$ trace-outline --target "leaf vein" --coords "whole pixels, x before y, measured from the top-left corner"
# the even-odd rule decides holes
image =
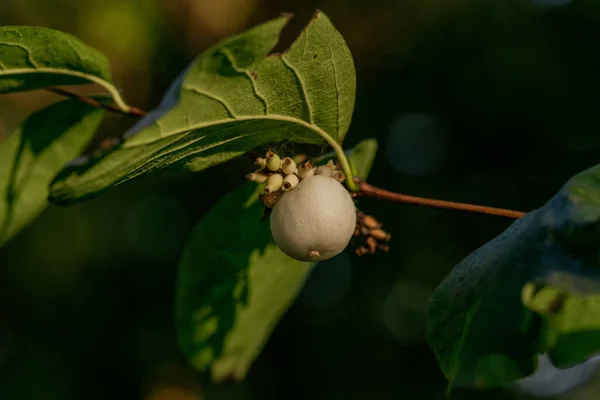
[[[124,182],[144,173],[148,165],[155,161],[168,156],[173,153],[191,146],[206,137],[206,134],[190,141],[177,146],[161,154],[162,149],[160,149],[151,157],[142,164],[133,170],[117,184]],[[222,145],[238,140],[254,136],[270,131],[280,129],[280,127],[268,128],[270,129],[255,130],[249,133],[218,142],[212,143],[209,145],[195,151],[191,150],[188,153],[182,152],[179,155],[173,162],[178,162],[199,152],[203,152]],[[245,121],[232,127],[224,128],[227,130],[237,128],[252,121]],[[194,130],[192,129],[187,132],[187,134],[191,134]]]
[[[293,72],[297,79],[302,93],[306,103],[309,115],[309,122],[314,125],[314,120],[312,107],[309,101],[309,97],[304,83],[301,78],[299,73],[295,67],[293,66],[286,60],[285,55],[280,58],[286,66]]]
[[[267,101],[257,90],[255,81],[252,75],[248,70],[240,68],[235,64],[233,54],[232,56],[228,49],[224,48],[219,50],[225,55],[227,59],[231,64],[235,71],[245,74],[250,81],[254,94],[263,104],[265,112],[265,116],[269,114],[269,105]]]
[[[0,46],[15,47],[19,48],[25,51],[27,55],[27,60],[30,65],[34,68],[39,68],[39,67],[36,62],[32,59],[31,52],[29,48],[19,43],[7,42],[2,42],[1,44],[0,42]]]
[[[335,142],[329,134],[316,125],[307,123],[307,121],[283,115],[272,114],[264,116],[260,115],[252,116],[241,116],[235,119],[231,119],[213,120],[202,123],[199,123],[194,126],[189,126],[185,128],[173,131],[169,134],[163,136],[159,139],[165,139],[175,135],[209,127],[214,127],[218,125],[229,123],[236,121],[245,121],[250,122],[256,120],[275,121],[286,122],[299,125],[310,130],[328,142]],[[143,146],[156,141],[156,139],[152,139],[144,142],[137,142],[132,145],[128,145],[126,141],[123,147],[131,148]],[[159,120],[154,121],[158,124],[163,121]]]
[[[341,108],[340,89],[337,77],[337,72],[336,65],[334,61],[334,57],[330,47],[329,46],[330,56],[330,61],[332,65],[333,71],[333,79],[336,90],[336,99],[337,103],[336,112],[337,116],[336,117],[337,124],[338,138],[342,138],[345,132],[341,132],[341,127],[342,125],[340,120],[341,116],[340,111]]]
[[[237,117],[233,110],[226,101],[208,92],[206,92],[196,87],[190,86],[185,86],[181,88],[185,90],[191,91],[197,94],[205,97],[209,99],[217,102],[221,104],[232,119],[238,118]]]

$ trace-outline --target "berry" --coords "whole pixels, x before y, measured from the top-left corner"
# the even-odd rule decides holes
[[[276,244],[284,253],[293,258],[302,261],[319,261],[329,259],[342,252],[348,244],[354,232],[356,223],[356,212],[353,200],[347,190],[334,178],[324,175],[315,175],[302,179],[295,189],[284,193],[274,206],[270,219],[270,225],[273,238]]]

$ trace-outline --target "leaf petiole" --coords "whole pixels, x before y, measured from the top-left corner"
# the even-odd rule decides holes
[[[115,102],[115,105],[107,104],[102,103],[98,101],[91,97],[86,96],[82,96],[71,92],[61,88],[53,87],[49,87],[44,90],[52,93],[69,98],[78,102],[87,104],[100,109],[105,109],[109,111],[121,113],[121,114],[136,118],[143,117],[148,114],[146,112],[135,107],[127,106],[128,110],[127,111],[121,107]],[[109,93],[110,97],[114,100],[114,96]]]
[[[329,143],[337,154],[337,157],[340,164],[346,177],[346,184],[348,189],[352,192],[359,192],[359,187],[354,180],[354,175],[352,169],[344,151],[342,147],[337,142],[333,141]]]
[[[296,120],[295,122],[308,128],[312,130],[320,136],[329,144],[336,154],[341,167],[346,177],[346,181],[347,187],[351,192],[359,192],[359,187],[355,182],[353,172],[350,166],[350,164],[342,146],[335,140],[326,132],[317,126],[309,124],[302,120]]]

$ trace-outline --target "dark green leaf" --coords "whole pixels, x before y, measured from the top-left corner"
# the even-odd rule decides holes
[[[94,83],[101,85],[110,93],[117,104],[123,108],[127,107],[121,98],[117,89],[110,83],[111,79],[108,60],[103,54],[76,38],[62,32],[46,28],[25,26],[0,27],[0,93],[8,93],[45,88],[51,86],[76,85]]]
[[[125,142],[103,158],[92,161],[87,166],[66,170],[52,187],[51,201],[61,204],[68,204],[91,197],[111,187],[152,171],[174,165],[192,171],[198,171],[223,162],[270,142],[289,140],[299,143],[317,144],[341,142],[349,127],[354,105],[355,87],[355,74],[352,57],[343,39],[323,13],[317,13],[290,48],[282,54],[268,54],[276,44],[289,16],[280,17],[219,43],[198,57],[176,81],[169,90],[158,109],[151,113],[127,133]]]
[[[68,100],[57,103],[33,114],[13,133],[0,143],[0,245],[4,244],[22,228],[33,220],[47,206],[48,185],[58,171],[68,162],[81,152],[93,136],[102,119],[103,111],[84,104]]]
[[[241,380],[267,340],[276,324],[298,293],[314,264],[296,261],[283,254],[272,242],[268,221],[260,222],[263,208],[258,198],[257,185],[246,183],[220,200],[218,204],[205,215],[195,228],[187,245],[180,265],[176,299],[176,318],[181,347],[193,366],[203,371],[209,371],[213,380],[218,382],[230,378]]]
[[[429,340],[444,373],[453,385],[493,386],[513,381],[530,374],[534,371],[538,354],[546,352],[556,365],[563,367],[582,362],[600,349],[600,167],[596,166],[575,176],[545,205],[513,223],[504,233],[479,249],[458,264],[432,295],[429,313]],[[467,325],[468,314],[473,316]]]
[[[349,160],[353,168],[354,177],[356,176],[363,180],[366,180],[369,174],[377,152],[378,144],[376,139],[365,139],[355,146],[352,150],[349,156]]]

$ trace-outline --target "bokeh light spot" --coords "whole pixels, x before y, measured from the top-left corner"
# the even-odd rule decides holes
[[[426,327],[426,313],[428,297],[428,291],[420,285],[414,282],[406,282],[402,281],[395,284],[389,293],[383,305],[382,311],[384,324],[388,330],[399,342],[406,343],[419,343],[425,341]]]

